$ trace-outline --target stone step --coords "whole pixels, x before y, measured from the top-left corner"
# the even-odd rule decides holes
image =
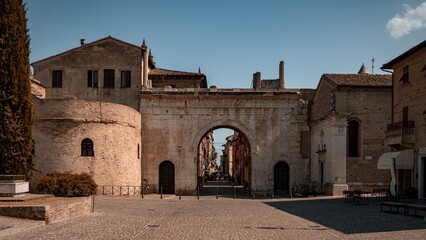
[[[234,194],[234,187],[235,189],[235,194],[238,196],[247,195],[244,191],[244,190],[243,186],[237,186],[233,187],[229,185],[230,186],[216,186],[210,185],[212,186],[203,186],[203,189],[201,190],[200,195],[205,196],[209,196],[219,194],[217,195],[226,196],[232,197]]]
[[[210,181],[204,182],[203,186],[204,185],[208,185],[206,186],[213,185],[218,186],[216,185],[223,186],[231,186],[231,182],[222,180],[218,180],[216,181]]]

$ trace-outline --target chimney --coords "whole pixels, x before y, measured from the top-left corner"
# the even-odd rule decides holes
[[[261,86],[261,73],[259,72],[257,72],[253,74],[253,88],[256,89],[260,88]]]
[[[83,38],[79,40],[81,41],[80,42],[81,46],[85,45],[85,41],[87,41]]]
[[[285,88],[284,77],[284,61],[280,61],[279,66],[279,89],[283,89]]]
[[[149,87],[148,84],[148,49],[144,38],[143,41],[141,48],[142,52],[142,86]]]

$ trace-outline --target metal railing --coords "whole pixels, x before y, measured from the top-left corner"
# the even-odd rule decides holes
[[[141,196],[142,194],[142,190],[141,186],[119,186],[105,185],[101,185],[103,186],[98,186],[96,190],[96,195],[118,196]]]
[[[414,129],[415,127],[415,122],[413,121],[405,121],[407,122],[401,121],[403,122],[398,122],[392,123],[387,125],[387,131],[391,131],[405,129]]]

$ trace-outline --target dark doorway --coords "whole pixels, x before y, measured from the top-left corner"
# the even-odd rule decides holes
[[[347,147],[347,156],[350,157],[358,157],[359,155],[359,122],[355,120],[353,120],[348,123],[347,132],[348,132]]]
[[[160,164],[159,169],[159,191],[161,191],[161,186],[163,190],[162,193],[167,194],[174,194],[175,192],[175,168],[174,164],[170,161],[164,161]]]
[[[423,172],[422,170],[423,184],[423,196],[421,197],[426,198],[426,158],[422,158]]]
[[[289,167],[287,163],[283,161],[277,162],[274,168],[274,194],[277,195],[285,195],[289,193]]]

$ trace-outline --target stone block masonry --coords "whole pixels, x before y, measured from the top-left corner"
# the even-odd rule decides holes
[[[38,200],[34,200],[26,202],[12,203],[11,202],[0,204],[0,215],[38,220],[43,220],[46,224],[63,220],[82,215],[88,214],[93,212],[94,204],[94,196],[87,196],[85,197],[77,197],[71,198],[57,197],[45,198]]]
[[[195,191],[197,184],[197,153],[198,145],[204,135],[217,128],[231,128],[243,134],[249,143],[251,156],[251,180],[247,183],[250,187],[250,191],[270,193],[274,188],[274,165],[281,161],[285,161],[290,166],[289,183],[307,182],[308,171],[307,164],[303,159],[300,150],[301,135],[299,131],[307,126],[306,106],[300,103],[301,95],[296,91],[270,91],[254,90],[237,92],[218,89],[214,91],[204,89],[196,91],[190,89],[167,92],[156,89],[140,91],[142,124],[141,128],[143,145],[142,146],[142,178],[146,179],[151,191],[159,190],[159,166],[164,161],[171,161],[175,167],[175,193],[180,189],[186,192]]]
[[[68,171],[79,173],[85,172],[90,174],[98,185],[129,186],[140,186],[141,182],[140,173],[140,158],[141,138],[140,133],[141,117],[138,111],[126,106],[118,104],[80,100],[59,100],[45,99],[36,101],[38,109],[35,122],[35,146],[36,168],[45,174]],[[90,139],[93,143],[93,156],[82,155],[82,143],[83,139]],[[37,173],[36,178],[41,175]]]
[[[0,197],[4,197],[17,196],[21,195],[29,191],[29,183],[27,182],[22,182],[24,181],[20,182],[9,182],[11,183],[4,182],[0,182]]]

